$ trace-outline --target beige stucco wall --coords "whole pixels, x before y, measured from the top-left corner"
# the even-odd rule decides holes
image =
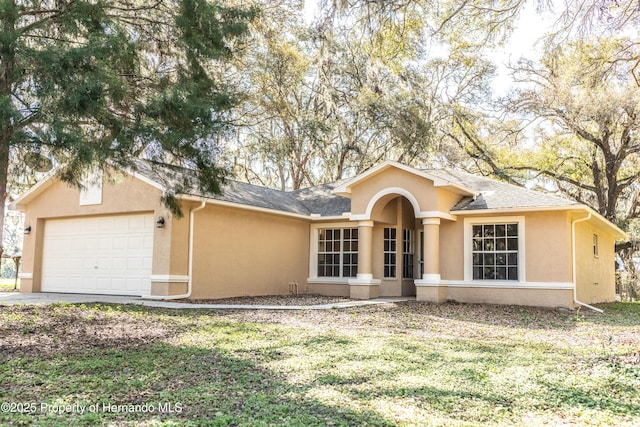
[[[553,282],[568,283],[572,281],[571,227],[568,214],[564,211],[526,213],[525,218],[525,235],[526,243],[525,247],[526,265],[526,281],[531,282]]]
[[[208,204],[205,209],[195,213],[194,228],[193,288],[192,298],[196,299],[254,295],[289,294],[289,282],[298,282],[300,291],[305,289],[308,272],[309,252],[309,223],[304,220]]]
[[[610,234],[588,222],[580,222],[575,224],[576,242],[576,266],[577,300],[589,304],[613,301],[615,300],[615,241]],[[593,234],[598,235],[598,256],[593,255]]]
[[[564,211],[550,211],[548,212],[533,212],[501,214],[491,214],[457,215],[457,221],[441,221],[440,230],[440,265],[442,280],[448,280],[459,281],[464,279],[464,257],[471,257],[464,253],[464,218],[486,218],[486,222],[496,222],[505,217],[524,217],[525,261],[525,277],[520,281],[535,282],[560,283],[571,283],[571,269],[572,265],[571,250],[571,229],[569,215]]]
[[[464,280],[464,230],[462,217],[459,217],[457,221],[441,221],[440,228],[440,272],[442,280]]]
[[[573,307],[573,301],[572,290],[568,289],[528,289],[506,288],[485,288],[463,287],[448,287],[446,291],[446,299],[459,302],[470,303],[481,303],[530,306],[549,307],[558,307],[569,308]]]
[[[462,197],[434,186],[433,182],[423,177],[395,168],[389,168],[354,185],[351,190],[351,214],[364,214],[371,199],[380,191],[389,188],[396,187],[407,191],[413,195],[419,204],[421,211],[440,211],[447,212]],[[375,214],[377,209],[382,209],[389,200],[393,199],[399,195],[388,195],[380,199],[381,203],[377,203],[373,212]]]
[[[23,206],[25,217],[25,226],[32,226],[31,234],[25,235],[23,246],[21,292],[39,292],[41,287],[41,266],[44,230],[47,220],[85,216],[95,216],[140,213],[153,213],[155,217],[164,216],[167,220],[165,229],[154,229],[153,274],[167,274],[167,261],[171,245],[170,236],[167,232],[170,227],[170,214],[160,201],[161,191],[127,174],[116,173],[103,178],[102,199],[101,204],[80,206],[80,190],[59,181],[52,181],[51,185]],[[24,278],[24,274],[32,273],[32,279]]]

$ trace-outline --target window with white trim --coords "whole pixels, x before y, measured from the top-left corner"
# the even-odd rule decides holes
[[[415,230],[405,229],[403,231],[403,278],[409,279],[414,278],[414,263],[415,241]]]
[[[396,235],[397,231],[396,228],[384,228],[384,278],[396,278],[396,243],[397,245]]]
[[[519,279],[519,230],[518,223],[497,223],[493,224],[472,224],[472,262],[473,280],[511,280],[515,281]]]
[[[332,229],[318,229],[318,240],[317,273],[318,277],[357,277],[358,249],[358,228],[334,228]]]

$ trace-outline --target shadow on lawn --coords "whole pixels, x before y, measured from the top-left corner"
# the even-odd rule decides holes
[[[119,413],[112,412],[49,414],[0,414],[0,423],[51,425],[85,425],[89,423],[160,422],[200,425],[284,425],[293,426],[356,425],[389,426],[396,425],[393,421],[371,411],[355,411],[345,406],[330,406],[316,399],[305,396],[306,389],[288,383],[250,361],[227,354],[217,349],[175,346],[164,343],[158,343],[129,351],[96,351],[83,355],[69,356],[59,355],[46,363],[20,358],[6,361],[0,371],[8,381],[4,381],[4,400],[19,402],[40,402],[90,405],[96,403],[107,403],[117,405],[146,405],[156,410],[147,412]],[[160,408],[170,402],[174,413],[161,412]]]
[[[576,311],[561,309],[515,306],[480,304],[467,304],[451,302],[440,304],[408,302],[398,302],[392,307],[387,306],[384,310],[397,310],[411,317],[430,316],[443,319],[463,321],[507,327],[522,328],[536,330],[569,330],[575,328],[577,323],[583,321],[596,324],[627,326],[640,325],[640,302],[620,302],[601,304],[596,306],[604,310],[604,315],[582,307]]]

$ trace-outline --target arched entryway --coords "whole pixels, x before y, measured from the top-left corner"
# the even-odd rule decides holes
[[[416,219],[417,214],[410,199],[403,195],[393,194],[388,194],[374,202],[369,216],[374,223],[373,228],[372,254],[374,258],[372,274],[375,278],[380,280],[380,296],[416,296],[414,280],[420,277],[422,269],[420,249],[424,247],[418,242],[421,235],[419,227],[420,221]]]

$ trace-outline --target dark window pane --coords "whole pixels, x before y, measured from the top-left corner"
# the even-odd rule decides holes
[[[510,266],[517,266],[517,263],[518,257],[517,253],[510,253],[507,258],[509,267]]]
[[[496,273],[495,278],[498,280],[506,280],[507,276],[507,272],[505,267],[498,267],[495,269]]]
[[[492,267],[485,267],[484,270],[484,278],[487,279],[491,280],[495,279],[495,269]]]
[[[493,254],[484,254],[484,265],[487,266],[493,266],[495,263],[495,255]]]
[[[352,254],[352,262],[356,267],[358,263],[358,255],[359,254],[356,253]]]
[[[351,229],[344,229],[343,232],[343,238],[346,240],[351,238]]]
[[[494,239],[485,239],[484,242],[484,251],[494,251],[495,249]]]
[[[496,250],[498,251],[502,251],[506,250],[506,240],[503,238],[500,238],[496,239]]]
[[[518,239],[516,238],[510,238],[508,239],[507,248],[509,250],[518,250]]]
[[[472,233],[473,237],[482,237],[482,226],[480,225],[474,225],[472,229]]]
[[[507,254],[503,253],[497,253],[496,256],[496,264],[499,265],[506,265],[507,259]]]
[[[396,239],[396,234],[397,230],[394,228],[392,228],[391,231],[391,237],[392,239]]]
[[[510,236],[518,236],[518,224],[508,224],[507,227],[507,235]]]
[[[484,279],[483,272],[483,268],[481,267],[474,267],[473,270],[473,279],[476,280],[482,280]]]
[[[390,229],[388,228],[384,228],[384,239],[389,239],[390,231]]]
[[[393,240],[389,243],[391,243],[391,246],[390,250],[394,252],[396,251],[396,242],[397,241]]]
[[[355,229],[351,229],[351,233],[352,239],[358,239],[358,230],[357,228]]]
[[[485,225],[484,228],[484,237],[493,237],[495,234],[494,225]]]
[[[508,280],[518,280],[518,271],[517,267],[509,267],[508,270]]]
[[[329,240],[333,239],[333,230],[329,229],[330,230],[326,230],[326,239]]]
[[[389,240],[386,240],[385,238],[384,243],[384,251],[387,252],[390,250],[390,244]]]
[[[496,225],[496,236],[500,237],[504,237],[506,234],[506,226],[503,224],[499,224],[501,225]]]
[[[480,239],[474,238],[473,243],[473,251],[481,251],[482,249],[482,239]]]
[[[358,243],[357,241],[353,241],[351,247],[353,252],[357,252],[358,250]]]
[[[478,253],[474,253],[473,256],[473,264],[474,266],[481,265],[482,263],[482,255]]]

